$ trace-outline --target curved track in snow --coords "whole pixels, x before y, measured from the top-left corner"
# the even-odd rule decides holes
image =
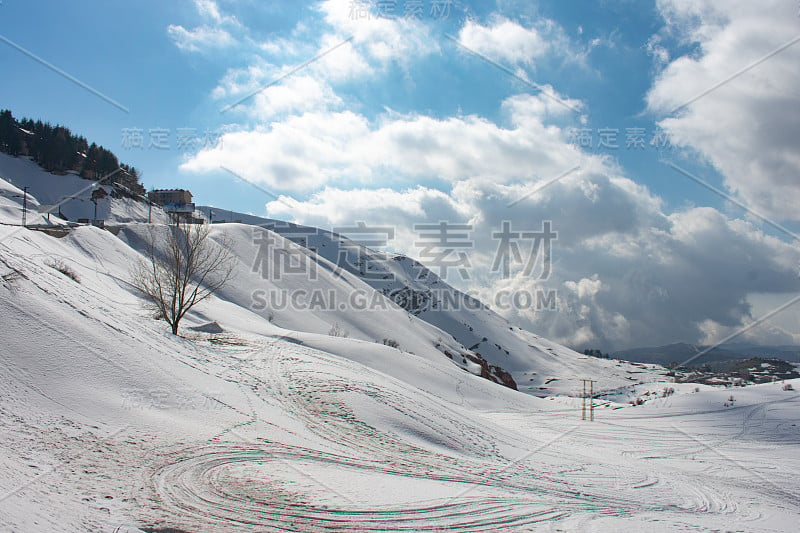
[[[526,530],[543,521],[557,521],[566,517],[621,517],[637,515],[698,513],[735,514],[741,510],[721,493],[708,485],[678,476],[665,481],[655,471],[637,470],[621,465],[592,466],[558,458],[559,438],[569,439],[568,431],[552,440],[552,445],[525,452],[519,439],[504,440],[504,434],[490,434],[478,421],[459,417],[452,407],[427,397],[425,402],[415,401],[400,384],[378,388],[374,375],[353,381],[352,363],[311,348],[277,341],[246,360],[248,377],[254,380],[260,400],[280,403],[282,409],[304,424],[318,440],[302,447],[258,440],[242,443],[217,441],[186,448],[175,448],[159,458],[162,465],[153,478],[164,508],[175,515],[191,516],[208,527],[211,522],[221,528],[267,528],[272,530],[401,531],[451,530],[456,531]],[[358,492],[359,479],[362,486],[379,487],[408,486],[408,493],[388,495],[382,505]],[[376,424],[364,419],[377,412]],[[359,366],[361,374],[374,372]],[[298,473],[307,483],[297,483]]]

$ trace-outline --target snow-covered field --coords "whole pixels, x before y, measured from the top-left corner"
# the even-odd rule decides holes
[[[79,227],[63,238],[0,224],[0,531],[268,531],[796,531],[800,517],[800,381],[730,389],[659,382],[630,385],[612,361],[606,367],[531,334],[526,339],[537,348],[513,361],[526,360],[527,369],[571,385],[544,398],[506,388],[477,376],[445,356],[441,348],[468,353],[467,346],[432,323],[394,306],[363,312],[250,310],[254,287],[297,290],[303,282],[288,278],[270,281],[253,272],[252,227],[242,224],[215,225],[213,237],[227,236],[241,262],[235,282],[187,318],[183,337],[173,336],[143,308],[127,281],[146,224],[123,224],[118,235],[93,227]],[[579,376],[603,381],[594,423],[580,420],[580,399],[563,394],[579,390]],[[363,280],[348,272],[333,276],[324,267],[314,283],[328,291],[371,290]],[[0,223],[18,220],[17,200],[0,198]],[[223,327],[220,335],[191,330],[213,322]],[[334,322],[349,331],[348,338],[326,335]],[[53,267],[54,259],[70,267],[77,282]],[[277,245],[296,251],[295,245],[275,235]],[[387,336],[400,342],[399,349],[380,343]],[[635,407],[628,402],[638,397],[647,400]],[[549,360],[536,354],[550,347]],[[640,375],[660,379],[655,372]]]

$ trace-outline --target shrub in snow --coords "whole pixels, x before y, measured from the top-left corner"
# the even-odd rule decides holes
[[[66,263],[61,259],[51,259],[46,262],[46,265],[52,268],[66,276],[76,282],[81,283],[78,274]]]
[[[345,329],[337,322],[333,324],[333,325],[328,332],[328,335],[336,337],[349,337],[349,332]]]
[[[394,348],[399,348],[399,344],[396,340],[388,338],[384,338],[383,340],[383,344]]]

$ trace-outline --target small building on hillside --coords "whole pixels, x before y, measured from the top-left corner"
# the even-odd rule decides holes
[[[190,191],[182,189],[169,189],[167,190],[152,190],[147,193],[148,198],[152,203],[163,206],[170,204],[191,204],[193,196]]]
[[[152,190],[148,192],[148,198],[152,204],[160,205],[171,219],[176,222],[180,220],[194,224],[201,224],[205,222],[203,218],[195,216],[195,205],[192,201],[193,196],[190,191],[182,189],[170,189],[168,190]]]

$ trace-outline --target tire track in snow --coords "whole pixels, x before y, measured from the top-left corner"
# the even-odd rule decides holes
[[[262,526],[279,530],[398,531],[453,530],[457,531],[518,530],[542,521],[589,513],[593,516],[616,516],[667,510],[681,513],[680,503],[643,503],[620,496],[612,482],[590,472],[585,478],[539,471],[525,460],[515,464],[503,459],[496,449],[481,444],[497,436],[482,435],[479,427],[459,420],[434,403],[421,406],[391,387],[377,389],[367,378],[343,380],[336,370],[357,369],[363,375],[373,371],[309,348],[276,340],[249,361],[253,366],[247,374],[264,384],[257,391],[271,391],[288,413],[302,421],[313,435],[317,436],[329,451],[293,447],[272,443],[216,443],[173,452],[153,479],[166,506],[201,521],[211,518],[222,527],[237,525],[243,527]],[[444,484],[446,496],[414,501],[401,501],[386,505],[353,502],[328,494],[336,502],[319,502],[321,486],[310,492],[271,474],[282,460],[299,465],[333,467],[344,480],[353,475],[392,476],[384,481],[415,480]],[[385,407],[398,408],[397,413],[428,428],[433,420],[449,420],[458,431],[441,427],[444,439],[453,439],[463,447],[446,454],[425,449],[370,426],[358,418],[338,395],[364,394]],[[684,509],[704,508],[712,511],[725,508],[702,495],[691,498]],[[656,483],[640,483],[639,491],[646,491]],[[459,435],[457,431],[473,432],[472,438]]]

